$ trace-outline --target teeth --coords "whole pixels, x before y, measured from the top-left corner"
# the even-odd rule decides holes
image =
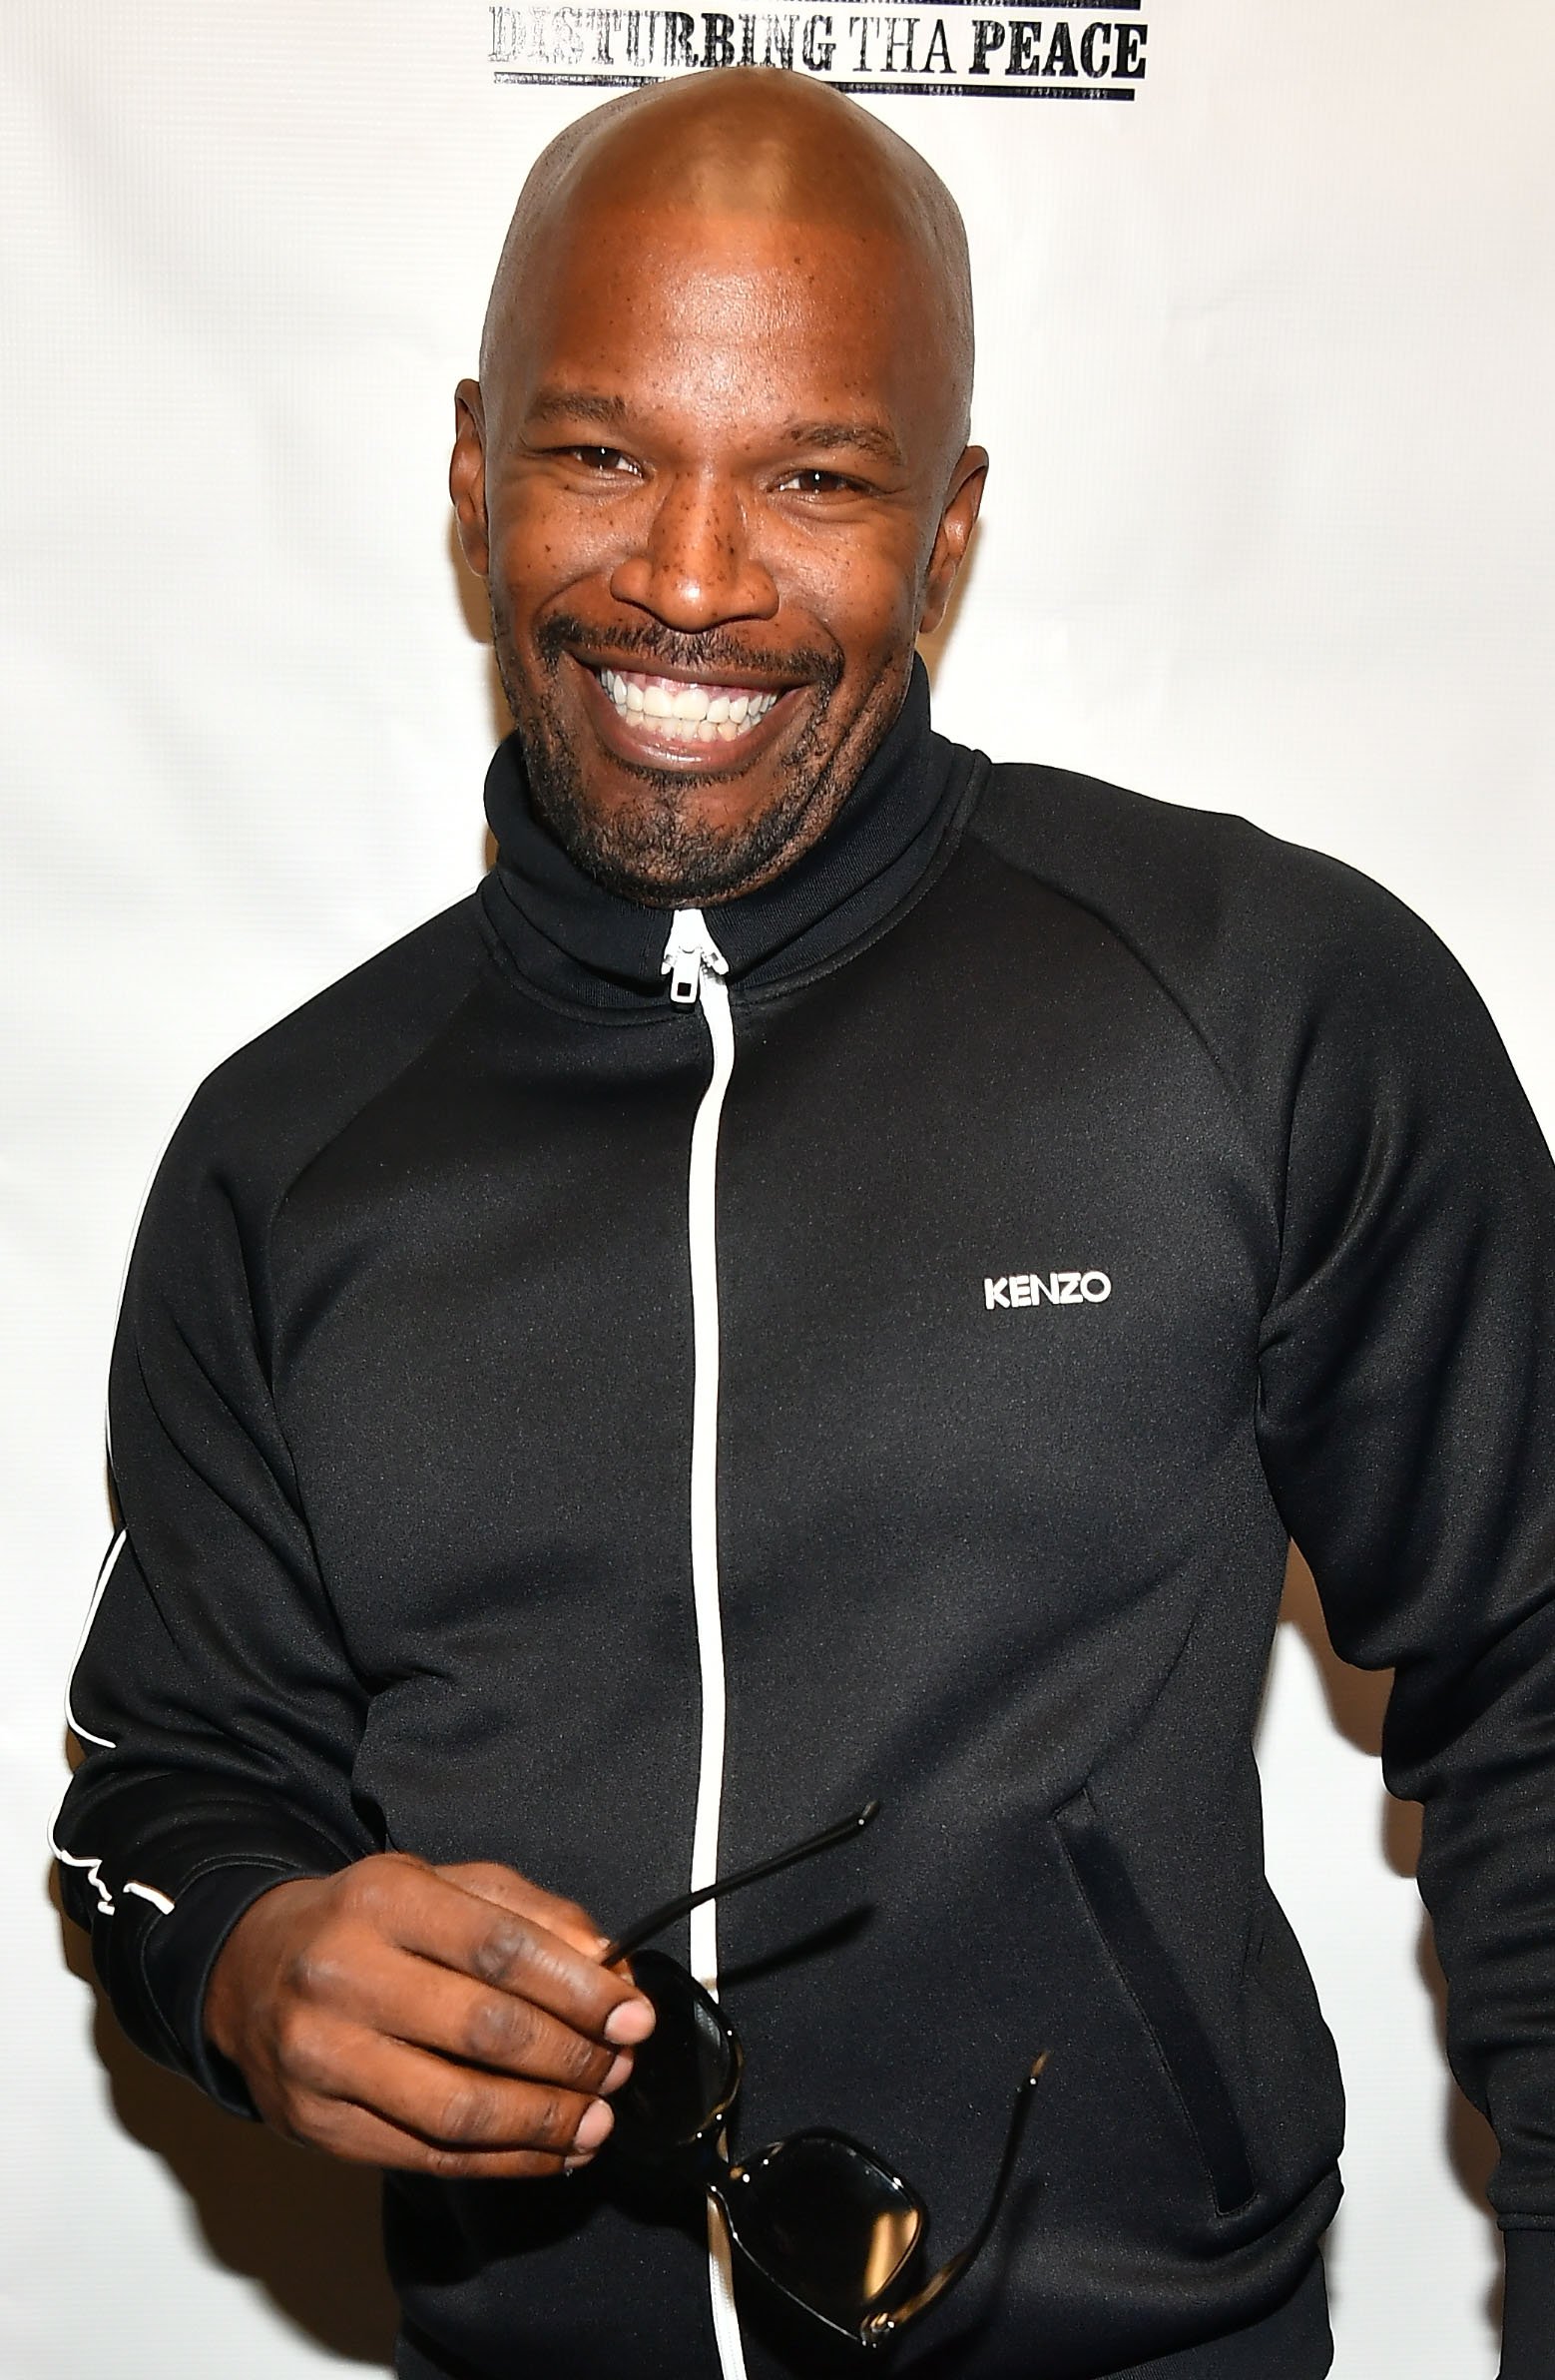
[[[600,682],[621,716],[656,722],[656,729],[686,743],[735,742],[761,722],[778,699],[776,693],[758,693],[747,690],[711,689],[706,685],[633,677],[608,668],[599,671]]]

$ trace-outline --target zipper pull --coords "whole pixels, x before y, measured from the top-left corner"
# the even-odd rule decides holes
[[[700,908],[687,908],[674,913],[660,972],[670,977],[670,997],[678,1005],[693,1005],[698,1000],[704,975],[727,976],[728,963],[711,934]]]

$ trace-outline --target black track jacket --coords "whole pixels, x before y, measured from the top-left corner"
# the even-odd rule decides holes
[[[123,2021],[146,2050],[241,2104],[201,2038],[203,1982],[235,1916],[271,1883],[384,1849],[505,1862],[622,1927],[711,1867],[747,1864],[875,1795],[886,1813],[860,1840],[730,1902],[716,1920],[723,1997],[748,2054],[735,2146],[828,2124],[872,2144],[927,2198],[941,2255],[975,2223],[1020,2074],[1050,2050],[1012,2201],[965,2288],[901,2343],[897,2369],[964,2380],[1314,2380],[1329,2358],[1315,2247],[1338,2199],[1341,2088],[1304,1965],[1264,1879],[1253,1733],[1291,1535],[1311,1561],[1340,1652],[1397,1671],[1385,1742],[1389,1785],[1426,1805],[1421,1881],[1450,1983],[1452,2061],[1500,2136],[1496,2202],[1510,2242],[1506,2380],[1555,2377],[1555,1178],[1538,1130],[1478,999],[1426,928],[1366,880],[1249,828],[1038,767],[996,767],[931,735],[922,672],[832,833],[770,889],[676,923],[593,887],[535,824],[511,741],[487,787],[501,859],[481,889],[260,1037],[203,1087],[160,1172],[133,1260],[113,1371],[112,1458],[124,1521],[76,1677],[72,1719],[87,1751],[59,1821],[65,1889]],[[401,2370],[499,2380],[727,2380],[861,2369],[739,2279],[743,2339],[717,2341],[701,2212],[614,2180],[609,2158],[558,2184],[388,2183],[389,2253],[407,2316]]]

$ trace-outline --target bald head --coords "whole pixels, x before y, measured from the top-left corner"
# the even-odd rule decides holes
[[[966,236],[958,209],[945,185],[916,151],[839,92],[779,68],[732,68],[633,91],[592,110],[549,144],[526,180],[499,261],[482,335],[480,375],[489,395],[499,389],[517,357],[534,272],[588,222],[600,217],[681,216],[691,239],[698,219],[740,219],[849,232],[893,253],[916,319],[903,322],[903,336],[927,340],[944,380],[946,451],[959,450],[968,432],[973,360],[972,298]]]

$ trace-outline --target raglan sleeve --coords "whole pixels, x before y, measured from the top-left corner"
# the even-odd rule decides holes
[[[1270,969],[1271,988],[1288,1003],[1281,1278],[1262,1327],[1259,1433],[1266,1473],[1286,1524],[1313,1569],[1336,1650],[1351,1663],[1394,1669],[1382,1750],[1389,1790],[1424,1804],[1420,1881],[1448,1985],[1448,2055],[1462,2086],[1491,2119],[1501,2153],[1491,2192],[1508,2247],[1502,2380],[1555,2380],[1555,1167],[1483,1004],[1421,921],[1369,887],[1342,902],[1315,992]]]
[[[121,1530],[110,1552],[70,1689],[67,1715],[81,1755],[55,1827],[65,1909],[91,1933],[95,1964],[117,2014],[137,2044],[238,2111],[251,2111],[241,2081],[206,2045],[201,2019],[208,1976],[233,1924],[261,1892],[289,1877],[327,1874],[378,1848],[351,1804],[350,1773],[366,1707],[321,1580],[268,1378],[264,1227],[233,1165],[210,1153],[215,1133],[207,1099],[197,1101],[159,1172],[132,1255],[110,1374],[110,1454]]]

